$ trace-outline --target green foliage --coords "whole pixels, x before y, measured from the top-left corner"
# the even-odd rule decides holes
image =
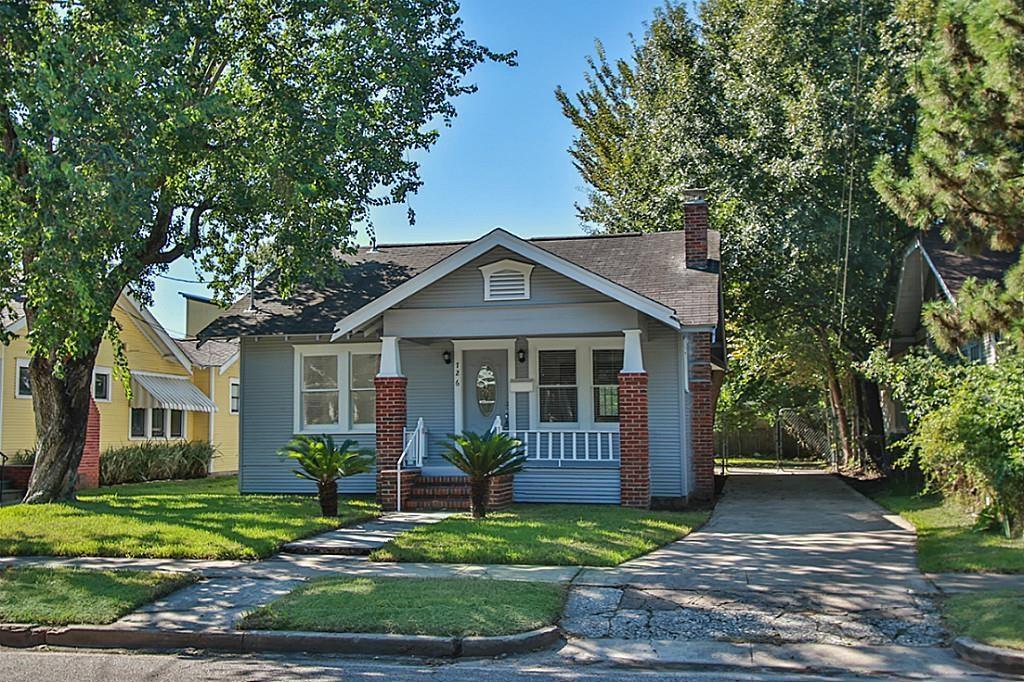
[[[271,555],[288,541],[374,518],[380,511],[370,499],[347,498],[339,515],[329,518],[318,515],[318,504],[307,495],[240,495],[237,477],[218,477],[182,481],[138,484],[80,491],[77,502],[39,505],[16,505],[0,508],[0,555],[137,557],[253,560]]]
[[[33,465],[36,457],[36,448],[29,449],[19,449],[10,456],[8,463],[14,465]]]
[[[565,598],[565,587],[552,583],[455,578],[398,578],[332,577],[309,582],[287,595],[245,616],[240,625],[243,629],[342,632],[360,632],[444,636],[486,636],[509,635],[553,624],[559,618]]]
[[[547,504],[518,505],[490,514],[486,519],[474,519],[464,515],[452,516],[438,523],[421,526],[402,534],[371,555],[373,561],[460,563],[598,566],[613,566],[651,551],[688,534],[708,520],[708,513],[703,511],[674,512],[638,510],[609,505]]]
[[[939,0],[935,3],[934,22],[910,81],[911,90],[919,106],[918,129],[908,168],[886,156],[881,158],[874,174],[875,185],[891,207],[915,227],[924,230],[940,225],[945,237],[972,245],[1008,250],[1017,244],[1024,229],[1024,87],[1024,4],[1019,0]]]
[[[142,605],[164,596],[195,581],[196,575],[158,571],[110,570],[90,570],[69,568],[12,567],[0,569],[0,622],[45,625],[92,624],[106,624],[111,623]]]
[[[168,442],[148,441],[140,444],[110,448],[102,453],[100,459],[100,481],[103,486],[163,480],[202,478],[206,476],[211,458],[216,457],[216,448],[207,441],[172,441]]]
[[[953,391],[964,381],[971,368],[965,362],[957,362],[955,358],[939,355],[925,347],[913,347],[904,355],[897,359],[890,358],[884,348],[878,347],[872,353],[869,358],[860,368],[868,377],[887,388],[891,395],[902,407],[912,431],[930,413],[947,404]]]
[[[450,435],[442,456],[447,461],[474,480],[483,480],[498,476],[517,473],[522,470],[525,462],[525,448],[521,442],[505,433],[492,431],[485,434],[466,432],[460,435]]]
[[[337,446],[332,436],[328,435],[319,436],[299,436],[278,451],[278,455],[296,460],[300,468],[293,470],[297,477],[315,482],[319,485],[327,485],[335,482],[339,479],[368,471],[373,462],[372,452],[365,450],[359,450],[357,441],[349,439]]]

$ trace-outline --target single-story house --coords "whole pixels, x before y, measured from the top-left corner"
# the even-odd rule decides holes
[[[1009,268],[1019,260],[1020,251],[1006,252],[987,250],[976,253],[968,253],[945,241],[937,229],[919,234],[905,251],[897,289],[892,332],[889,342],[889,357],[897,358],[916,346],[924,346],[930,344],[921,313],[929,302],[943,301],[956,304],[961,288],[968,279],[984,280],[1001,280]],[[989,333],[980,338],[971,340],[960,348],[960,354],[970,362],[996,363],[998,352],[998,339]],[[883,389],[883,412],[888,433],[896,437],[906,433],[908,425],[901,406]]]
[[[386,508],[433,508],[465,505],[464,478],[441,457],[446,435],[466,431],[506,430],[526,445],[527,467],[511,481],[511,497],[521,502],[585,502],[647,507],[653,498],[710,498],[713,494],[713,412],[725,365],[718,233],[707,229],[707,208],[702,192],[694,192],[686,207],[686,229],[677,232],[524,239],[498,228],[471,242],[374,245],[346,255],[343,276],[325,285],[300,287],[287,301],[278,296],[271,276],[198,334],[205,339],[240,338],[241,359],[240,488],[243,493],[311,492],[310,484],[292,475],[293,463],[275,453],[297,434],[330,433],[376,451],[376,472],[343,481],[342,492],[375,492]]]

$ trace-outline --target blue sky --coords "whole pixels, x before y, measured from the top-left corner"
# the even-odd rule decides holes
[[[498,225],[522,236],[577,234],[582,232],[573,204],[584,199],[583,185],[567,152],[575,131],[562,114],[553,92],[559,84],[571,93],[582,87],[586,56],[591,55],[595,38],[601,39],[610,58],[625,56],[631,51],[629,33],[639,36],[661,0],[464,0],[461,13],[467,34],[495,51],[518,50],[518,67],[490,64],[477,67],[468,77],[480,90],[456,101],[459,114],[451,128],[443,129],[439,143],[420,159],[423,188],[410,200],[418,218],[414,226],[408,226],[404,207],[388,207],[373,213],[379,243],[470,239]],[[184,301],[177,292],[205,293],[205,286],[160,279],[157,286],[154,313],[173,335],[181,336],[184,328]],[[167,275],[187,279],[200,279],[189,262],[177,262]]]

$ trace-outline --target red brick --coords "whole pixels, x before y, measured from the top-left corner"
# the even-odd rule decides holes
[[[100,444],[100,415],[94,400],[90,398],[85,443],[81,460],[78,469],[78,476],[77,489],[98,488],[100,483],[99,472]]]
[[[687,267],[702,269],[707,267],[708,253],[707,236],[708,226],[707,203],[701,199],[684,203],[684,244]]]
[[[619,373],[619,380],[620,481],[620,502],[623,506],[639,508],[650,508],[648,413],[647,373]]]
[[[691,440],[692,468],[694,475],[694,497],[703,500],[711,499],[714,494],[714,413],[712,399],[711,368],[710,361],[710,333],[704,332],[693,335],[690,345],[691,364],[689,373],[690,381],[691,407],[690,419],[691,425]]]
[[[375,381],[376,399],[376,451],[377,483],[377,500],[385,510],[395,510],[397,498],[394,473],[386,474],[381,472],[395,469],[404,447],[404,431],[407,419],[406,399],[407,379],[403,377],[376,377]],[[403,506],[416,478],[415,472],[403,472],[402,479]]]

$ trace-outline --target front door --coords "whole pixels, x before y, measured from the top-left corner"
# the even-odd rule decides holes
[[[508,395],[507,350],[503,349],[493,350],[467,350],[463,352],[463,420],[464,430],[479,433],[486,433],[492,426],[496,416],[501,416],[503,426],[507,427],[508,407],[507,399]]]

